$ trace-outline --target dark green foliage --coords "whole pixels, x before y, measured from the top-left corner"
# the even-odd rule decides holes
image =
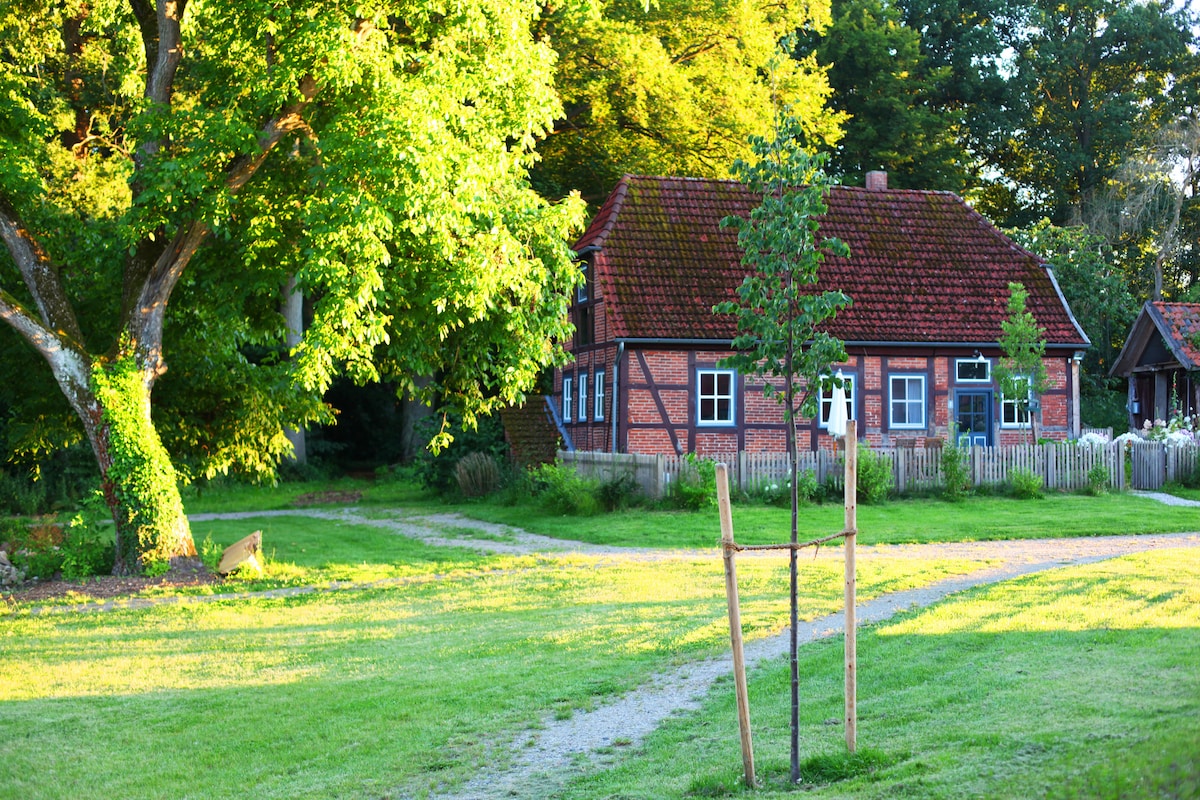
[[[1043,479],[1028,469],[1013,469],[1008,476],[1008,482],[1011,494],[1018,499],[1038,499],[1043,497]]]
[[[31,516],[74,507],[99,485],[99,476],[94,456],[85,444],[77,444],[20,462],[0,471],[0,514]]]
[[[872,504],[878,504],[886,501],[894,489],[894,479],[892,462],[887,456],[873,451],[861,444],[859,448],[856,474],[857,482],[857,501]]]
[[[601,482],[597,490],[597,497],[604,510],[609,512],[624,509],[637,502],[641,489],[633,474],[629,473],[619,474]]]
[[[832,4],[833,23],[819,36],[809,36],[815,43],[803,45],[802,52],[814,52],[822,66],[826,66],[833,91],[830,102],[833,109],[850,115],[844,125],[845,135],[833,149],[829,169],[847,185],[862,185],[866,171],[886,169],[890,187],[962,191],[967,181],[970,158],[956,138],[956,115],[934,105],[940,79],[945,79],[945,70],[931,69],[921,49],[921,31],[903,25],[899,8],[879,0],[835,0]]]
[[[415,475],[423,486],[445,493],[457,490],[456,467],[459,460],[471,453],[480,453],[488,455],[501,462],[507,461],[508,449],[499,415],[479,416],[477,428],[464,428],[460,417],[451,416],[446,419],[445,426],[454,429],[454,441],[435,455],[430,449],[423,450],[415,462]],[[430,441],[443,422],[441,418],[426,418],[419,426],[419,438],[423,441]]]
[[[689,453],[681,467],[677,483],[670,489],[669,502],[676,507],[687,510],[698,510],[716,505],[715,472],[715,462],[710,459],[701,458]]]
[[[940,463],[943,479],[943,485],[941,493],[943,499],[952,502],[958,502],[964,499],[970,492],[972,483],[967,452],[951,443],[949,443],[942,448]]]

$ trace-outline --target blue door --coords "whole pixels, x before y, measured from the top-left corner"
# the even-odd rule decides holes
[[[956,414],[955,418],[958,436],[959,447],[980,446],[990,446],[992,442],[992,392],[988,390],[977,390],[965,391],[961,390],[956,393],[955,402]]]

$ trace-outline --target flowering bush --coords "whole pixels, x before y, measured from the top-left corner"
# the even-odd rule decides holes
[[[1090,432],[1081,436],[1076,442],[1078,446],[1097,447],[1103,447],[1109,443],[1108,437],[1102,434]]]
[[[1134,441],[1139,441],[1143,438],[1134,432],[1128,432],[1119,436],[1115,437],[1114,442],[1120,444],[1127,452]]]
[[[1175,411],[1168,420],[1160,418],[1152,420],[1148,419],[1144,420],[1140,433],[1142,438],[1154,441],[1163,441],[1170,445],[1194,444],[1197,440],[1197,435],[1200,430],[1200,415],[1194,417]]]

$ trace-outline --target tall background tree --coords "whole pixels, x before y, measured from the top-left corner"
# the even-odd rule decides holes
[[[527,186],[533,144],[560,112],[552,84],[554,53],[529,33],[539,13],[538,3],[489,0],[449,8],[421,1],[358,4],[352,11],[335,2],[288,4],[68,0],[60,4],[7,0],[0,7],[0,289],[0,316],[48,368],[96,458],[117,531],[117,571],[129,571],[194,551],[176,484],[177,474],[153,420],[151,392],[179,355],[175,401],[182,413],[172,440],[190,442],[195,471],[270,470],[287,445],[282,429],[320,416],[319,396],[335,374],[395,380],[401,389],[460,410],[467,421],[498,404],[519,401],[541,369],[559,355],[552,342],[567,335],[565,302],[578,275],[565,244],[583,209],[576,200],[550,206]],[[278,308],[290,276],[310,300],[308,325],[300,345],[286,354],[286,326]]]
[[[773,101],[791,105],[808,144],[830,144],[839,137],[841,116],[825,107],[830,91],[823,69],[809,56],[767,69],[782,39],[798,30],[821,30],[829,21],[829,0],[750,0],[741,4],[715,0],[592,0],[585,4],[557,5],[538,28],[560,54],[555,82],[564,104],[564,113],[539,149],[542,160],[533,170],[534,184],[549,197],[578,189],[589,203],[599,204],[623,173],[726,177],[735,158],[749,155],[746,137],[770,135]]]
[[[898,188],[942,189],[962,191],[971,165],[956,137],[955,119],[937,106],[938,84],[949,75],[949,66],[931,67],[921,49],[921,33],[903,24],[900,9],[881,0],[833,0],[831,25],[825,30],[805,37],[797,52],[815,54],[819,64],[828,69],[828,78],[833,91],[828,104],[834,110],[845,114],[844,135],[832,150],[828,169],[845,185],[862,185],[866,171],[884,169],[889,173],[889,184]]]

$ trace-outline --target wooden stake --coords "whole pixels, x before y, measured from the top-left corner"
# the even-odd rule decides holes
[[[844,492],[845,516],[845,688],[845,733],[848,752],[856,752],[857,717],[856,654],[856,555],[857,513],[856,496],[857,444],[856,421],[850,419],[847,423]]]
[[[741,621],[737,585],[733,531],[727,466],[719,463],[716,467],[716,487],[722,536],[721,537],[724,561],[737,710],[746,785],[750,788],[756,788],[756,777],[753,757]]]

